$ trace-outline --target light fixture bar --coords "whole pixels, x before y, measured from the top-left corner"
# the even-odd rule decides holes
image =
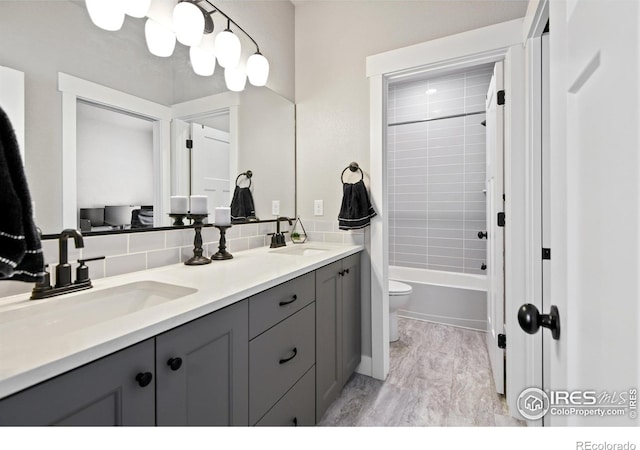
[[[217,12],[226,18],[228,22],[233,23],[235,26],[237,28],[252,41],[255,46],[258,54],[260,51],[259,46],[257,43],[241,26],[226,14],[222,11],[209,0],[196,0],[191,2],[199,6],[200,3],[205,3],[209,5],[214,10],[210,12],[208,11],[204,11],[208,14],[211,15]],[[185,1],[190,1],[188,0],[182,0]]]

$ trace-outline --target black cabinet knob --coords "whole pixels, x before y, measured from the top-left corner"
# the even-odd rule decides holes
[[[167,361],[167,365],[170,367],[172,371],[176,371],[180,369],[182,365],[182,360],[179,356],[175,358],[171,358]]]
[[[140,387],[144,387],[148,386],[151,382],[153,378],[153,377],[152,373],[148,372],[143,372],[145,373],[139,373],[137,374],[135,379],[138,383]]]
[[[482,238],[488,239],[488,235],[487,231],[479,231],[478,234],[477,233],[479,239],[484,239]]]
[[[481,271],[482,269],[483,271],[487,269],[487,267],[486,263],[482,263],[481,267]]]
[[[293,421],[293,425],[297,427],[298,425],[298,421],[297,417],[294,417]]]
[[[347,274],[349,274],[350,271],[349,268],[348,268],[343,271]]]
[[[560,320],[558,308],[552,304],[549,314],[540,314],[536,306],[532,304],[523,304],[518,311],[518,321],[522,330],[529,334],[535,334],[539,329],[541,327],[547,328],[551,330],[553,339],[559,340],[560,336]]]

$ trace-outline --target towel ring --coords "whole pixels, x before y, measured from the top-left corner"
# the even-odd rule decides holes
[[[249,186],[247,187],[251,187],[252,181],[251,179],[253,174],[251,170],[248,170],[248,171],[241,173],[238,175],[235,181],[236,187],[240,187],[238,185],[238,180],[239,180],[241,176],[245,176],[249,181]]]
[[[349,166],[344,169],[341,175],[341,181],[344,185],[344,175],[347,170],[349,170],[352,172],[360,171],[361,177],[361,182],[364,178],[364,174],[362,170],[356,162],[352,162]]]

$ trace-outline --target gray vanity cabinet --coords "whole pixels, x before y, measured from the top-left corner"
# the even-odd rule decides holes
[[[360,362],[361,354],[360,277],[360,254],[356,254],[316,270],[316,420],[320,421],[328,407],[338,396],[344,385]]]
[[[166,332],[156,337],[156,384],[157,426],[209,426],[248,425],[248,301],[245,300]]]
[[[64,426],[107,426],[118,425],[135,426],[154,426],[155,419],[154,339],[150,339],[56,377],[0,401],[0,424],[8,426],[32,425],[37,426],[59,425]]]

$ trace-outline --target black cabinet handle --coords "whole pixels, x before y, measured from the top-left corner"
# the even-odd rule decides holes
[[[279,302],[279,306],[285,306],[290,304],[296,301],[297,299],[297,295],[294,294],[292,297],[293,298],[289,301],[283,301]]]
[[[151,382],[153,378],[153,377],[152,373],[148,372],[143,372],[145,373],[139,373],[137,374],[135,379],[138,383],[140,387],[144,387],[148,386]]]
[[[478,234],[477,233],[479,239],[483,239],[483,238],[487,239],[488,238],[488,234],[487,231],[479,231]]]
[[[345,271],[343,270],[341,271],[338,272],[338,273],[340,276],[344,276],[345,275]]]
[[[297,427],[298,426],[298,422],[297,417],[294,417],[293,421],[293,425]]]
[[[281,359],[279,360],[279,364],[283,364],[295,358],[297,354],[297,348],[293,348],[293,352],[292,356],[288,357],[289,358]]]
[[[347,274],[349,274],[350,271],[349,268],[348,268],[343,271]]]
[[[179,356],[175,358],[171,358],[167,361],[167,365],[170,367],[172,371],[176,371],[180,369],[182,365],[182,360]]]

